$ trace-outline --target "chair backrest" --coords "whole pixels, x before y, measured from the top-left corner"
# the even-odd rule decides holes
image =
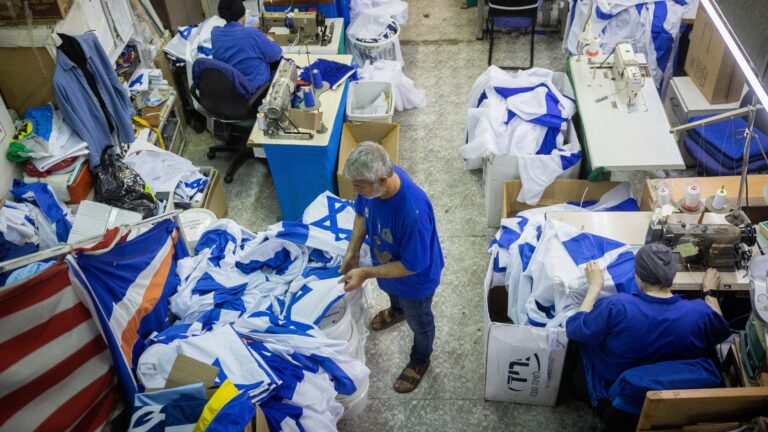
[[[208,113],[219,120],[228,121],[237,121],[255,118],[256,108],[251,105],[251,98],[259,89],[255,88],[240,72],[227,64],[213,59],[202,58],[195,61],[193,65],[193,80],[192,95]]]
[[[530,17],[534,18],[536,17],[541,0],[489,0],[489,15],[494,16],[509,16]]]

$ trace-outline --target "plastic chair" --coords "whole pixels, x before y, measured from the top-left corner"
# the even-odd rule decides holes
[[[536,22],[540,0],[489,0],[488,3],[489,8],[486,23],[486,34],[489,39],[489,46],[488,65],[492,65],[492,59],[494,39],[494,33],[497,27],[504,29],[530,29],[531,38],[530,41],[530,62],[527,67],[511,66],[498,66],[503,69],[528,69],[533,67],[534,59],[534,39]]]
[[[225,183],[232,183],[235,174],[245,161],[254,158],[253,149],[247,147],[247,140],[255,122],[258,107],[269,88],[271,80],[259,87],[254,89],[252,84],[238,71],[225,63],[211,59],[202,58],[195,61],[193,68],[193,83],[190,94],[207,112],[214,121],[214,139],[226,143],[209,147],[207,158],[213,160],[218,152],[236,152],[235,158],[230,162],[224,177]]]

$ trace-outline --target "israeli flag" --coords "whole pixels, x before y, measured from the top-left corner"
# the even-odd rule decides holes
[[[527,268],[524,273],[532,279],[532,295],[525,301],[529,324],[541,327],[562,325],[567,317],[576,312],[586,294],[588,285],[585,273],[586,263],[594,261],[605,270],[605,281],[600,297],[612,295],[618,292],[631,293],[637,289],[634,276],[634,257],[636,249],[620,242],[596,235],[582,232],[576,228],[558,221],[549,220],[544,225],[540,239]]]

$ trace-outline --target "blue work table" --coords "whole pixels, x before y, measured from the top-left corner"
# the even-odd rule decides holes
[[[325,191],[337,193],[336,169],[347,94],[347,82],[335,89],[327,91],[319,96],[320,109],[323,113],[323,122],[328,130],[324,133],[315,133],[312,140],[282,139],[273,139],[265,136],[261,130],[255,125],[248,140],[248,145],[252,147],[263,147],[270,169],[281,210],[282,220],[287,221],[300,220],[304,210],[317,196]],[[323,58],[351,65],[352,55],[313,55],[309,54],[309,63],[319,58]],[[308,62],[307,55],[285,54],[284,57],[294,60],[299,67],[306,66]]]

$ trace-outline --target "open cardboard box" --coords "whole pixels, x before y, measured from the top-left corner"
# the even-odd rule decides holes
[[[178,354],[172,367],[165,385],[165,389],[173,388],[202,382],[206,390],[206,396],[209,400],[218,388],[214,386],[215,379],[219,372],[218,368],[199,361],[195,359],[182,354]],[[256,416],[245,430],[247,432],[268,432],[269,430],[263,411],[257,406]],[[152,391],[152,389],[147,389],[147,391]]]
[[[599,182],[593,182],[585,180],[557,179],[550,185],[545,190],[537,205],[533,206],[517,201],[517,197],[522,187],[522,182],[519,180],[506,181],[503,186],[501,212],[501,219],[512,217],[521,211],[536,208],[566,203],[570,201],[581,202],[581,201],[598,200],[606,193],[622,183],[609,181]]]
[[[223,180],[219,173],[215,168],[208,166],[199,167],[201,173],[209,178],[209,183],[206,189],[202,207],[211,211],[220,219],[226,216],[228,209],[228,205],[226,193],[223,184]]]
[[[393,163],[398,163],[399,139],[400,127],[398,124],[382,123],[364,123],[358,124],[344,123],[343,126],[339,154],[337,174],[337,179],[339,195],[342,198],[351,200],[356,198],[351,182],[342,174],[347,160],[350,154],[359,143],[365,141],[371,141],[379,143],[388,153]]]

